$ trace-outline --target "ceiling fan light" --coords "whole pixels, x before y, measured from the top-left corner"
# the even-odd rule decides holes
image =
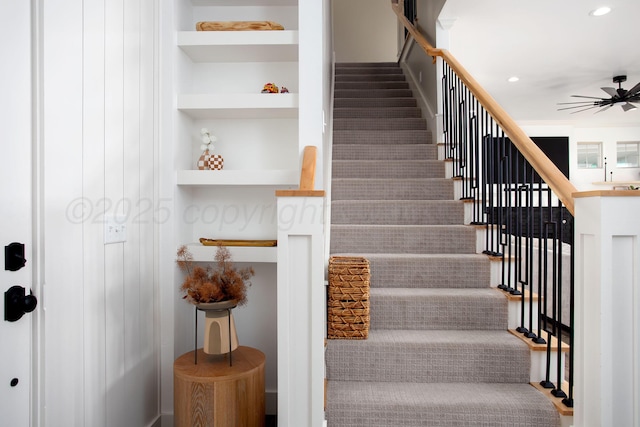
[[[602,16],[607,14],[611,12],[611,8],[606,6],[603,6],[591,11],[589,14],[592,16]]]

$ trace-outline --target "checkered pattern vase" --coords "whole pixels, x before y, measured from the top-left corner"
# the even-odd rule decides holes
[[[209,164],[211,156],[209,152],[209,150],[205,150],[202,155],[198,158],[197,166],[199,170],[208,170],[209,168]]]
[[[223,170],[224,160],[222,156],[217,154],[211,154],[208,161],[209,169],[212,170]]]
[[[197,164],[198,170],[223,170],[224,161],[223,157],[220,155],[210,153],[209,150],[205,150],[198,160]]]

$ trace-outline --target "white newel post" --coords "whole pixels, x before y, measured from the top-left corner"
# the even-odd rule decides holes
[[[324,421],[324,350],[325,328],[324,246],[323,227],[324,192],[320,191],[277,191],[278,238],[277,255],[277,286],[278,392],[278,427],[321,427]]]
[[[574,420],[576,426],[640,426],[639,402],[640,396],[640,191],[625,190],[576,193],[575,206],[575,355]]]

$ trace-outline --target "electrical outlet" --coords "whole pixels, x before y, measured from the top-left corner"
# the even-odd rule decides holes
[[[104,220],[104,244],[118,243],[126,241],[126,217],[122,215],[105,215]]]

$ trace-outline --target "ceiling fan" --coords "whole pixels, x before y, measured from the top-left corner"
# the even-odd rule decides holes
[[[618,84],[618,88],[606,87],[600,88],[610,96],[610,98],[602,98],[577,95],[570,95],[573,97],[591,99],[591,101],[584,101],[561,103],[557,105],[573,105],[569,107],[558,108],[558,111],[562,110],[579,109],[570,113],[573,114],[595,108],[601,108],[598,112],[604,111],[617,104],[621,104],[621,108],[626,112],[638,108],[631,103],[640,103],[640,83],[636,84],[631,90],[625,90],[620,85],[627,80],[627,76],[623,75],[613,77],[613,82]]]

